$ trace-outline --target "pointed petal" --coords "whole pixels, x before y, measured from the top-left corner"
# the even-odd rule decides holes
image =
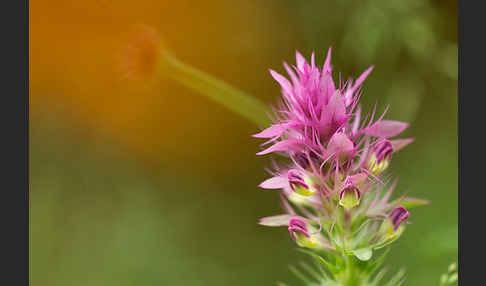
[[[361,108],[362,107],[358,106],[356,111],[352,127],[352,134],[354,134],[358,131],[359,125],[361,118]]]
[[[339,132],[340,133],[335,133],[331,138],[328,145],[328,152],[337,154],[340,156],[345,156],[349,155],[353,152],[354,148],[354,146],[353,142],[349,139],[345,133]]]
[[[276,136],[280,136],[282,132],[284,132],[286,128],[286,125],[284,124],[275,124],[271,126],[256,134],[252,135],[252,137],[259,138],[271,138]]]
[[[389,141],[392,143],[393,148],[393,152],[394,152],[398,151],[414,141],[414,139],[412,138],[408,138],[404,139],[398,139]]]
[[[323,68],[322,72],[325,73],[331,73],[332,68],[331,67],[331,55],[332,47],[329,47],[327,55]]]
[[[284,151],[297,151],[299,148],[300,145],[302,145],[294,140],[285,140],[278,142],[266,149],[255,154],[258,155],[263,155],[268,154],[273,152]]]
[[[284,63],[284,67],[287,72],[289,75],[291,79],[292,83],[294,87],[299,84],[299,81],[297,77],[293,71],[287,63]]]
[[[287,214],[283,214],[285,215],[280,215],[265,217],[260,219],[259,222],[260,225],[269,226],[286,226],[289,224],[289,220],[294,216]]]
[[[371,126],[365,130],[365,133],[372,136],[388,138],[389,137],[393,137],[399,134],[405,130],[410,125],[407,123],[398,121],[390,120],[382,120],[375,123]]]
[[[352,91],[353,92],[360,86],[370,73],[373,70],[374,66],[371,66],[363,72],[356,80],[353,86]]]
[[[269,70],[273,78],[279,83],[281,87],[286,93],[291,94],[292,94],[292,86],[288,80],[283,76],[271,69]]]
[[[356,175],[349,176],[349,180],[355,185],[359,184],[365,181],[368,177],[368,175],[366,173],[362,172],[363,173],[354,174]]]
[[[281,176],[276,176],[266,180],[259,184],[259,187],[265,189],[280,189],[284,188],[288,186],[288,181],[285,177]]]
[[[304,67],[306,63],[306,61],[304,57],[299,53],[301,52],[296,51],[296,58],[297,68],[302,71],[303,71]]]
[[[346,112],[346,108],[344,100],[345,99],[341,96],[340,96],[338,92],[335,92],[331,97],[327,106],[325,107],[321,116],[323,116],[324,122],[336,121],[340,126],[347,117]]]

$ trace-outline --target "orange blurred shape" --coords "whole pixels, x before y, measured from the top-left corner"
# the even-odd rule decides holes
[[[169,81],[159,81],[154,78],[154,65],[161,42],[157,34],[163,35],[163,39],[170,43],[176,53],[192,57],[186,62],[209,72],[228,66],[227,57],[235,60],[235,56],[218,57],[213,47],[221,46],[239,56],[238,61],[242,61],[238,37],[247,37],[255,42],[260,39],[252,34],[234,33],[235,25],[242,31],[247,31],[248,25],[246,21],[254,7],[249,4],[238,4],[246,8],[246,14],[241,9],[230,17],[227,12],[231,5],[223,0],[205,2],[184,0],[176,1],[145,0],[139,1],[116,0],[38,0],[30,3],[30,45],[29,49],[30,79],[30,111],[32,120],[40,119],[47,114],[52,114],[58,121],[73,120],[75,126],[88,130],[95,136],[104,136],[133,151],[133,155],[152,160],[178,160],[182,157],[206,163],[210,160],[219,168],[218,160],[224,160],[230,154],[239,154],[234,148],[250,148],[240,141],[249,138],[250,131],[240,132],[234,131],[239,126],[247,129],[242,120],[184,87]],[[228,78],[242,78],[241,66],[233,64],[233,69],[224,71]],[[225,26],[236,15],[242,19]],[[254,58],[256,53],[244,52],[249,57]],[[134,28],[135,23],[146,23],[150,26],[138,25]],[[238,35],[231,39],[224,35]],[[235,167],[245,168],[243,163]]]
[[[134,81],[136,85],[150,85],[155,80],[156,76],[157,65],[161,49],[159,37],[156,30],[152,27],[142,24],[137,24],[131,29],[125,45],[122,45],[120,50],[117,55],[119,73],[120,71],[122,78],[126,79],[130,81]]]

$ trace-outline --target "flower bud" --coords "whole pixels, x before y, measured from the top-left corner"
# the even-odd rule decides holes
[[[339,204],[345,208],[350,209],[358,205],[359,205],[361,197],[361,193],[359,189],[354,185],[351,183],[346,183],[346,184],[339,194]]]
[[[297,170],[293,169],[289,170],[287,174],[290,187],[294,192],[303,196],[311,196],[315,194],[316,190],[313,186],[313,182],[310,176],[303,174]]]
[[[404,229],[404,225],[402,225],[402,222],[406,221],[410,215],[406,208],[402,206],[397,206],[389,213],[388,217],[382,225],[380,231],[384,236],[384,240],[389,241],[394,240],[400,236]]]
[[[317,247],[318,246],[318,242],[316,238],[310,234],[308,232],[307,224],[301,219],[297,218],[293,218],[289,220],[289,226],[288,228],[291,238],[296,241],[297,244],[302,247],[313,248]]]
[[[392,143],[388,140],[381,140],[374,145],[372,152],[368,161],[368,169],[375,175],[379,174],[387,168],[391,160],[391,157],[393,152],[393,148]]]
[[[388,217],[391,221],[394,227],[394,231],[395,229],[396,231],[403,221],[405,221],[410,215],[410,214],[406,209],[406,208],[402,206],[398,206],[392,210],[388,216]]]

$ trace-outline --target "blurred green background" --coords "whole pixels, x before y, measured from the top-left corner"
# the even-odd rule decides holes
[[[281,213],[277,192],[260,191],[256,185],[267,177],[263,167],[269,166],[269,158],[254,156],[262,142],[251,137],[259,128],[182,86],[165,79],[147,87],[128,87],[117,76],[114,56],[123,44],[124,35],[134,24],[145,23],[157,29],[166,46],[182,60],[221,78],[270,104],[275,104],[280,90],[267,71],[271,68],[283,73],[282,61],[293,63],[296,48],[309,58],[311,51],[316,51],[317,61],[322,64],[328,47],[333,46],[334,76],[355,77],[371,64],[376,67],[364,85],[362,102],[367,112],[376,101],[381,111],[389,103],[387,118],[408,121],[412,124],[403,136],[414,137],[417,141],[393,157],[392,173],[400,178],[396,193],[429,199],[431,205],[412,210],[411,223],[400,240],[393,245],[388,261],[391,273],[404,266],[409,274],[405,285],[438,285],[439,277],[457,257],[457,1],[382,0],[298,1],[283,0],[261,1],[157,1],[153,0],[127,1],[99,0],[78,1],[44,0],[30,3],[30,281],[33,286],[78,285],[275,285],[277,280],[300,285],[287,266],[308,258],[297,252],[285,229],[271,229],[256,225],[259,217]]]

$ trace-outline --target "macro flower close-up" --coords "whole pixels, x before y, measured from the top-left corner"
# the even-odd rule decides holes
[[[89,0],[83,1],[41,0],[30,3],[29,10],[29,249],[29,281],[33,286],[226,285],[388,286],[407,285],[458,285],[458,186],[457,95],[458,73],[457,3],[453,1],[412,0],[316,1],[222,1]]]
[[[323,252],[332,266],[324,267],[330,276],[322,275],[316,283],[333,283],[337,285],[378,285],[382,276],[378,274],[372,277],[378,269],[373,263],[358,267],[359,261],[369,261],[374,251],[390,244],[401,235],[410,214],[405,207],[410,199],[417,200],[403,196],[394,201],[390,201],[393,188],[388,177],[383,174],[390,163],[392,153],[412,142],[411,138],[391,140],[408,127],[407,123],[383,119],[385,114],[377,115],[375,109],[361,118],[362,109],[359,103],[361,87],[372,68],[368,68],[354,83],[351,79],[335,84],[332,75],[330,48],[322,68],[316,66],[314,52],[309,64],[300,53],[296,52],[296,66],[283,63],[291,81],[274,71],[269,71],[280,86],[283,98],[275,112],[274,124],[253,137],[269,139],[263,144],[266,149],[258,154],[278,153],[289,159],[286,165],[276,165],[271,177],[259,185],[263,189],[282,189],[281,201],[286,213],[261,219],[260,224],[268,226],[288,225],[291,237],[301,247],[313,249]],[[394,276],[388,285],[398,285],[404,282],[403,273],[398,276]],[[311,226],[318,231],[308,233]],[[352,274],[353,269],[364,268]],[[427,204],[426,200],[418,200],[423,204]],[[311,203],[305,203],[304,197]]]

